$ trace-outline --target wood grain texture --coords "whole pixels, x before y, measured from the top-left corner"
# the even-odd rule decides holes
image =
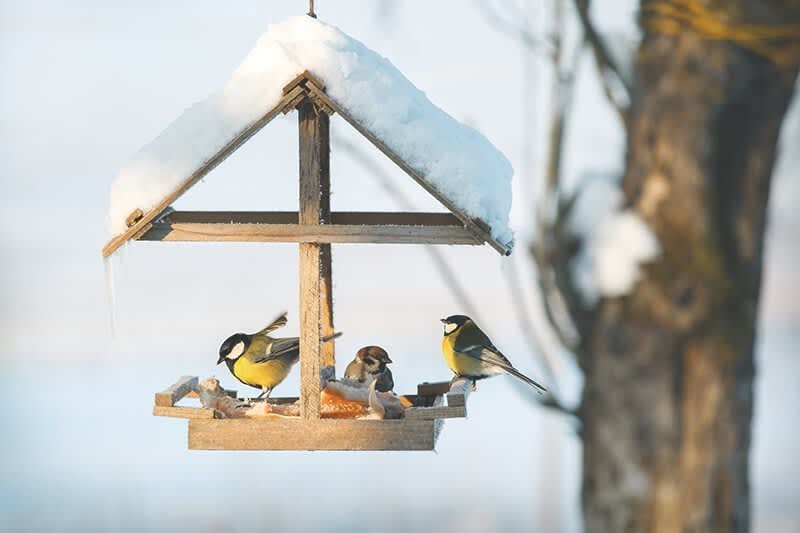
[[[405,410],[405,419],[426,419],[431,420],[451,418],[465,418],[467,415],[467,410],[465,405],[459,406],[447,406],[443,405],[444,401],[443,396],[439,395],[434,397],[431,405],[424,407],[412,407]]]
[[[337,224],[321,225],[286,224],[172,223],[174,224],[159,223],[154,225],[137,240],[148,241],[189,242],[253,242],[371,244],[423,244],[446,245],[479,245],[483,243],[462,226],[453,226],[375,225],[370,226]]]
[[[330,172],[330,120],[328,114],[320,111],[317,107],[313,106],[316,117],[316,126],[315,141],[317,145],[319,164],[319,195],[318,220],[320,225],[328,225],[332,223],[330,204],[331,183]],[[320,257],[320,336],[325,337],[331,337],[334,333],[332,250],[331,243],[319,243]],[[321,362],[320,373],[321,387],[324,387],[324,381],[329,377],[335,377],[335,340],[321,344],[320,351]]]
[[[424,382],[417,385],[417,394],[421,396],[431,396],[442,395],[448,393],[451,385],[450,381],[443,381],[439,382]]]
[[[200,450],[433,450],[435,445],[435,420],[326,420],[316,419],[264,420],[229,419],[222,420],[189,419],[189,449]]]
[[[269,110],[259,119],[244,129],[233,139],[210,158],[193,173],[171,193],[166,196],[131,227],[121,234],[113,238],[107,243],[102,252],[104,257],[111,255],[123,244],[138,234],[176,200],[198,181],[216,167],[280,113],[285,106],[287,102],[291,101],[304,91],[301,87],[297,87],[283,97],[276,106]]]
[[[447,400],[447,405],[450,407],[456,407],[465,406],[468,398],[472,390],[474,382],[467,378],[458,378],[452,382],[452,384],[446,396]]]
[[[439,212],[383,212],[361,211],[341,211],[330,213],[329,224],[338,225],[380,225],[395,226],[399,225],[418,226],[452,226],[463,227],[463,223],[451,213]],[[167,215],[158,219],[156,223],[176,224],[299,224],[299,211],[276,211],[270,212],[248,211],[172,211]]]
[[[327,299],[322,290],[330,289],[330,282],[326,288],[323,278],[323,261],[330,261],[330,251],[324,255],[321,243],[300,243],[300,317],[301,323],[300,346],[301,381],[301,417],[307,420],[320,419],[320,404],[322,355],[323,303]],[[318,110],[308,98],[298,105],[299,142],[299,225],[319,226],[325,222],[329,212],[330,183],[329,178],[329,118]]]
[[[196,387],[198,384],[198,378],[195,376],[182,376],[179,380],[163,391],[155,393],[154,402],[156,406],[161,406],[168,407],[173,406]]]
[[[308,70],[306,70],[299,74],[284,86],[282,90],[283,94],[287,94],[289,93],[298,86],[304,86],[308,83],[314,84],[319,91],[324,91],[325,85],[321,80]]]
[[[199,418],[206,419],[212,419],[216,417],[215,410],[210,408],[174,406],[164,406],[154,405],[152,414],[156,416],[189,419]]]

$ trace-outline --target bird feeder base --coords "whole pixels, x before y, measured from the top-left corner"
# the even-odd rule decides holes
[[[472,388],[472,381],[460,379],[453,382],[423,383],[418,386],[418,394],[405,396],[413,405],[406,409],[402,419],[390,420],[356,418],[350,419],[333,418],[305,419],[298,417],[266,418],[225,418],[220,412],[209,408],[175,405],[186,397],[197,396],[192,391],[199,379],[193,376],[185,376],[172,386],[155,395],[154,415],[188,419],[188,448],[194,450],[298,450],[365,451],[372,450],[417,451],[434,450],[445,418],[466,418],[466,399]],[[273,405],[294,403],[298,398],[276,398],[268,400]],[[236,397],[235,391],[225,391],[229,396]]]
[[[405,420],[313,419],[284,419],[280,420],[258,419],[189,419],[188,448],[195,450],[336,450],[340,451],[391,450],[434,450],[443,420]]]

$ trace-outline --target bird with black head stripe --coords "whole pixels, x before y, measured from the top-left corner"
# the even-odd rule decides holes
[[[237,333],[227,338],[220,347],[217,364],[225,362],[231,374],[244,384],[262,390],[258,398],[269,397],[273,389],[285,379],[299,359],[300,342],[299,337],[273,338],[269,333],[287,324],[287,313],[284,312],[263,329],[253,334]],[[337,333],[329,337],[323,338],[324,343],[342,335]]]
[[[494,376],[500,374],[509,374],[519,379],[534,388],[540,395],[547,391],[543,386],[518,371],[511,363],[494,345],[489,338],[470,317],[463,315],[453,315],[440,320],[444,326],[444,336],[442,342],[442,350],[445,361],[456,377],[466,377],[474,381]]]

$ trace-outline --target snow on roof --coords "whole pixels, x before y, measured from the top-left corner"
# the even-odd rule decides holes
[[[259,119],[281,99],[283,86],[307,69],[325,83],[328,95],[464,212],[487,223],[494,238],[508,244],[513,238],[508,221],[511,199],[512,166],[504,155],[476,130],[459,122],[435,105],[386,59],[336,28],[307,16],[301,16],[270,26],[222,89],[188,109],[155,139],[141,149],[121,170],[112,185],[110,216],[111,233],[115,235],[125,232],[127,216],[138,207],[146,213],[177,188],[199,167],[244,129]]]

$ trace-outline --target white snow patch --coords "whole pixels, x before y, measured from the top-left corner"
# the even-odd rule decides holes
[[[240,132],[277,104],[281,97],[283,86],[306,69],[324,81],[329,95],[467,214],[482,219],[490,226],[493,237],[506,244],[514,238],[507,222],[511,205],[511,181],[513,170],[507,158],[476,130],[459,122],[436,106],[386,59],[336,28],[305,15],[270,26],[221,91],[192,106],[132,158],[119,173],[111,187],[110,232],[115,235],[125,231],[125,218],[136,208],[148,211]]]
[[[654,259],[661,252],[657,237],[637,213],[630,209],[622,209],[623,195],[617,184],[608,179],[594,178],[587,182],[580,191],[568,222],[569,231],[581,239],[580,249],[570,265],[573,281],[587,306],[594,305],[600,297],[617,297],[629,293],[641,276],[640,265]]]

